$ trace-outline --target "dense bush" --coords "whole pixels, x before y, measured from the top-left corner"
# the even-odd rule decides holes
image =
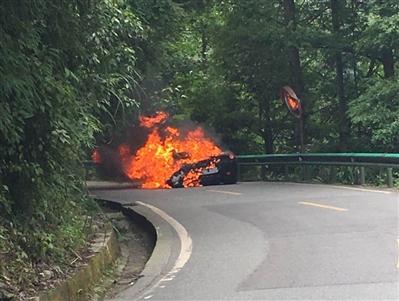
[[[85,234],[89,201],[84,198],[82,161],[87,157],[87,151],[93,143],[95,134],[137,108],[138,104],[132,96],[138,77],[135,66],[135,43],[145,38],[141,23],[131,10],[117,1],[34,1],[3,1],[0,5],[0,77],[0,249],[14,265],[1,272],[25,275],[32,264],[44,260],[61,261],[71,249],[82,244]]]

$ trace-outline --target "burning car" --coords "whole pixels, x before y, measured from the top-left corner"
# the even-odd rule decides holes
[[[139,116],[139,125],[131,128],[135,132],[123,143],[112,147],[114,156],[111,156],[111,148],[103,147],[93,152],[92,160],[106,169],[111,170],[111,174],[122,174],[124,178],[140,183],[140,187],[146,189],[201,186],[203,185],[236,183],[237,171],[236,159],[232,153],[223,151],[213,138],[201,127],[196,124],[179,126],[169,121],[169,115],[165,112],[160,111],[151,116]]]
[[[186,164],[173,174],[166,182],[170,187],[175,188],[197,186],[198,183],[204,186],[222,184],[233,184],[237,182],[237,163],[234,154],[228,152],[224,152],[219,155],[211,157],[205,160],[202,160],[192,164]]]

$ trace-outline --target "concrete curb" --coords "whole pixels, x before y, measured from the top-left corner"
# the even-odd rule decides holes
[[[112,266],[112,265],[120,255],[120,247],[116,234],[113,230],[109,230],[104,239],[105,243],[99,242],[102,245],[97,253],[91,257],[87,265],[86,265],[69,278],[64,281],[57,287],[40,295],[38,299],[40,301],[82,301],[90,299],[90,289],[101,280],[106,269]]]
[[[119,182],[99,181],[86,181],[86,188],[89,190],[109,190],[116,189],[114,190],[121,189],[136,189],[140,187],[140,184],[137,182]]]
[[[150,289],[164,277],[171,269],[177,257],[180,242],[177,234],[171,225],[160,216],[145,206],[136,203],[130,204],[123,204],[115,201],[107,200],[98,200],[113,209],[120,211],[128,217],[135,220],[150,236],[154,238],[153,244],[154,248],[150,258],[146,264],[140,278],[130,287],[120,293],[111,301],[126,300],[136,300],[142,297],[145,292]],[[104,239],[105,243],[100,249],[89,261],[87,265],[82,268],[69,278],[64,281],[57,287],[44,293],[38,297],[37,301],[82,301],[90,299],[91,290],[101,279],[106,269],[110,267],[120,255],[120,248],[116,233],[111,229]],[[112,183],[109,185],[92,185],[90,189],[110,189],[104,187],[110,187],[117,189],[131,188],[134,184],[126,183],[122,185],[118,183]]]
[[[136,300],[141,298],[145,292],[150,289],[169,272],[177,256],[177,250],[179,246],[179,239],[172,226],[161,217],[148,208],[140,204],[126,205],[113,201],[103,200],[110,206],[121,211],[126,215],[133,218],[150,231],[149,235],[154,235],[154,249],[149,260],[146,264],[141,276],[132,286],[119,293],[112,301],[127,300]]]

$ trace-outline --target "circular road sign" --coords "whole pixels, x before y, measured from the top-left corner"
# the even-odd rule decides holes
[[[289,110],[296,118],[300,118],[302,113],[302,108],[300,100],[297,96],[292,88],[288,86],[284,86],[281,91],[281,97],[283,101],[287,106]]]

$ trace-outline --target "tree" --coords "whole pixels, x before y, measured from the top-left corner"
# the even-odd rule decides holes
[[[399,4],[395,1],[373,1],[363,5],[361,12],[363,19],[363,29],[360,33],[356,45],[356,50],[359,54],[361,59],[360,70],[362,76],[359,95],[349,103],[349,115],[356,128],[356,141],[361,147],[369,150],[398,152],[398,125],[399,103],[397,99],[398,92],[397,85],[398,78],[394,71],[397,63],[397,58],[395,54],[399,48],[398,40],[399,36]]]
[[[287,32],[286,36],[288,41],[287,50],[289,65],[290,80],[289,85],[293,87],[298,96],[302,101],[301,105],[302,107],[302,115],[299,123],[296,127],[296,145],[301,145],[300,151],[304,151],[303,147],[304,132],[305,106],[303,102],[304,98],[304,89],[305,91],[304,85],[301,66],[300,55],[298,46],[299,42],[298,35],[296,31],[297,27],[297,17],[296,8],[294,0],[283,0],[284,19]]]
[[[60,1],[3,1],[0,5],[0,34],[2,41],[0,48],[0,221],[0,252],[6,251],[16,260],[9,262],[1,272],[19,276],[16,280],[25,286],[38,280],[33,267],[38,261],[53,262],[62,265],[66,263],[72,249],[82,244],[85,236],[89,202],[84,194],[84,171],[82,163],[87,157],[87,149],[93,145],[95,133],[123,116],[126,111],[137,110],[138,103],[131,94],[137,80],[136,55],[135,42],[144,38],[141,22],[123,1]]]
[[[346,151],[348,147],[349,133],[349,124],[347,116],[347,97],[345,91],[344,72],[344,68],[345,68],[342,56],[342,45],[339,45],[334,52],[336,72],[336,89],[339,105],[339,109],[338,113],[340,117],[339,127],[340,145],[340,151]],[[331,8],[332,30],[335,36],[338,40],[341,35],[342,11],[342,3],[337,0],[331,0],[330,3]]]

